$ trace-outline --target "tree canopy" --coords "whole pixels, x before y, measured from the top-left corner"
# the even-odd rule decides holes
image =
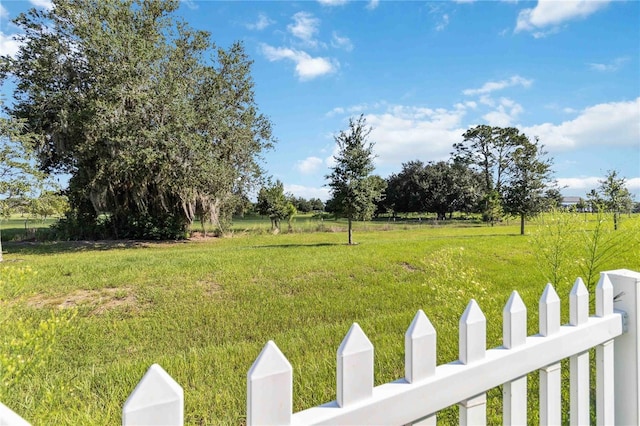
[[[2,74],[16,79],[15,104],[8,112],[26,123],[28,130],[38,135],[36,147],[40,166],[44,171],[63,171],[71,174],[68,192],[72,212],[69,218],[72,228],[89,235],[105,216],[107,221],[103,231],[116,238],[174,238],[182,236],[196,216],[206,217],[220,227],[244,194],[257,183],[262,171],[260,165],[261,153],[273,145],[271,122],[257,110],[250,73],[251,62],[240,42],[227,49],[217,48],[206,32],[193,30],[173,15],[179,5],[179,0],[54,0],[54,6],[50,11],[32,10],[17,17],[14,23],[24,31],[20,50],[15,58],[2,57]]]
[[[520,135],[518,144],[511,156],[511,161],[508,171],[507,181],[505,185],[503,199],[506,212],[515,216],[519,216],[521,225],[520,230],[522,236],[525,232],[525,218],[534,216],[543,210],[549,204],[544,191],[549,187],[551,175],[551,161],[545,158],[545,152],[537,139],[532,142],[525,135]]]
[[[265,215],[269,217],[271,221],[272,231],[276,232],[280,232],[280,221],[287,220],[291,230],[291,221],[297,210],[293,202],[284,194],[284,186],[279,179],[276,183],[262,187],[258,194],[256,208],[261,215]]]

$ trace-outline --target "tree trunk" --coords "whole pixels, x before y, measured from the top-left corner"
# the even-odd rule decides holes
[[[3,260],[2,249],[1,232],[0,234],[0,262],[4,261]]]
[[[348,244],[351,245],[353,244],[352,237],[352,220],[350,216],[348,219]]]
[[[520,235],[525,235],[525,216],[526,215],[522,214],[520,216]]]
[[[618,212],[614,211],[613,217],[614,225],[614,230],[617,230],[618,228]]]

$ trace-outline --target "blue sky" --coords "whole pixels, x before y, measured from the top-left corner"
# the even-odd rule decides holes
[[[325,179],[335,148],[333,135],[348,126],[348,117],[363,114],[373,129],[370,138],[375,144],[376,173],[384,177],[401,170],[401,163],[413,160],[432,161],[447,160],[453,143],[461,141],[464,130],[479,124],[517,127],[531,137],[538,136],[554,159],[555,176],[565,195],[583,196],[614,168],[627,178],[629,188],[640,201],[640,1],[354,1],[336,0],[310,1],[188,1],[182,1],[178,13],[194,28],[208,30],[216,43],[224,48],[239,39],[254,62],[255,95],[261,111],[271,119],[278,144],[265,157],[265,168],[272,177],[283,181],[286,190],[298,196],[329,198]],[[4,1],[0,5],[0,53],[11,53],[17,47],[11,36],[18,30],[8,21],[31,6],[50,7],[49,0]]]

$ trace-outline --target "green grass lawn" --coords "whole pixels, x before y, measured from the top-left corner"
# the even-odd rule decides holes
[[[151,364],[158,363],[184,388],[187,424],[238,424],[244,421],[246,398],[246,373],[266,342],[273,339],[294,367],[294,412],[335,399],[335,364],[337,348],[352,322],[358,322],[374,345],[376,386],[404,376],[404,332],[418,309],[423,309],[438,332],[438,362],[443,363],[457,359],[458,320],[469,300],[475,297],[488,319],[487,347],[501,346],[502,308],[512,290],[517,288],[529,309],[529,333],[537,333],[537,303],[546,282],[530,238],[519,236],[518,223],[493,227],[473,225],[468,227],[407,223],[357,223],[354,239],[359,245],[347,246],[342,222],[324,221],[325,232],[297,232],[274,235],[254,229],[268,225],[268,221],[235,223],[233,237],[170,243],[110,242],[90,243],[52,242],[4,242],[5,267],[29,267],[38,273],[27,275],[22,284],[0,287],[0,303],[14,314],[1,325],[7,331],[18,317],[39,321],[56,312],[78,309],[68,331],[61,333],[46,364],[15,389],[4,403],[35,424],[118,424],[125,400]],[[637,245],[624,246],[602,269],[640,269],[640,250]],[[563,300],[563,319],[568,317],[568,296],[575,275],[556,286]],[[638,217],[624,221],[621,232],[638,234]],[[490,404],[490,419],[501,409],[498,401]]]

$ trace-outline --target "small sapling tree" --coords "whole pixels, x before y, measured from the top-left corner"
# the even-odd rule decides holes
[[[600,185],[598,191],[604,207],[613,214],[614,230],[618,230],[619,224],[620,214],[626,212],[630,212],[633,204],[632,196],[626,186],[626,179],[619,176],[617,170],[610,170],[604,180],[599,181]]]
[[[358,119],[350,119],[348,131],[342,131],[334,138],[338,148],[338,153],[334,156],[335,164],[331,169],[331,173],[326,176],[335,205],[336,213],[348,219],[348,241],[349,245],[353,244],[352,233],[352,221],[356,219],[367,220],[371,218],[375,210],[376,203],[380,198],[385,188],[385,180],[374,178],[371,174],[374,169],[373,161],[375,157],[373,153],[373,143],[367,140],[371,130],[366,124],[366,120],[362,114]]]

